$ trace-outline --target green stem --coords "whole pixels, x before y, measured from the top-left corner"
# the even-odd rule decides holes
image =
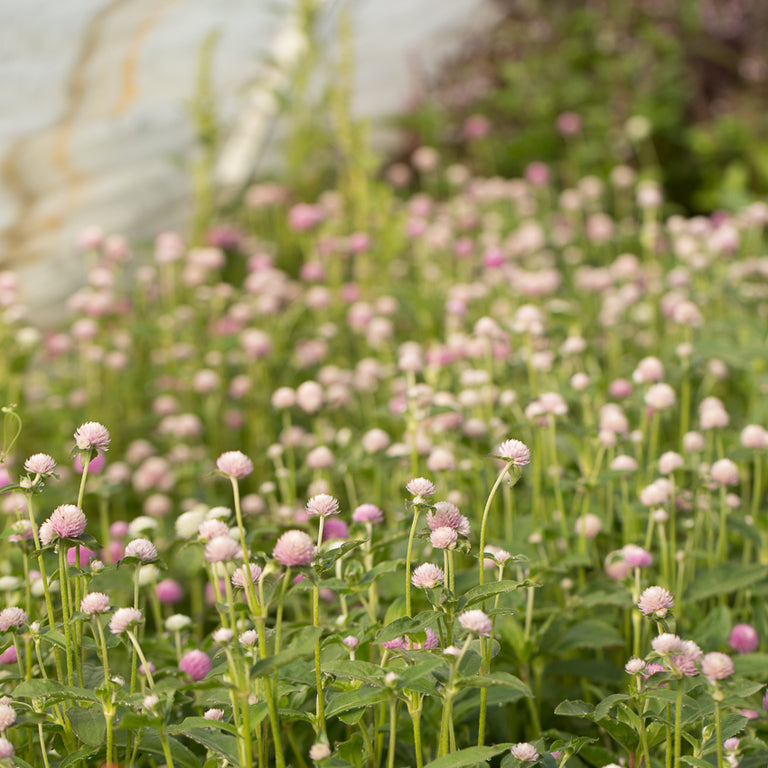
[[[492,501],[503,479],[509,470],[515,463],[509,460],[500,471],[492,487],[486,502],[483,512],[481,522],[479,549],[479,585],[484,584],[484,555],[486,540],[486,528],[488,515]]]
[[[409,536],[406,557],[405,569],[406,605],[406,616],[412,616],[411,597],[411,574],[412,548],[421,508],[419,504],[415,504],[413,518]]]

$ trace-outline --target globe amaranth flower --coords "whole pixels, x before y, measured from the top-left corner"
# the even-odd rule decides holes
[[[311,538],[303,531],[295,529],[286,532],[280,536],[273,550],[273,557],[281,564],[287,567],[308,565],[312,562],[315,552],[315,546]]]
[[[322,760],[330,756],[331,752],[330,747],[326,744],[322,742],[316,742],[309,748],[309,756],[311,760],[316,761]]]
[[[671,633],[663,633],[651,640],[651,645],[654,651],[660,655],[665,656],[676,653],[682,652],[684,642],[678,635]]]
[[[0,702],[0,731],[5,731],[15,723],[16,719],[16,713],[10,703]]]
[[[682,641],[680,652],[670,656],[667,661],[671,670],[677,674],[689,677],[697,676],[699,672],[696,662],[702,657],[702,652],[698,645],[692,640]]]
[[[0,759],[5,759],[10,758],[14,756],[15,752],[13,745],[9,740],[4,737],[0,737]]]
[[[445,578],[443,570],[436,565],[429,563],[425,563],[416,567],[412,574],[411,582],[414,587],[427,589],[434,588],[443,583]]]
[[[31,474],[42,476],[47,476],[54,473],[56,466],[56,462],[50,455],[42,453],[38,453],[27,458],[24,464],[25,471]]]
[[[451,549],[455,548],[458,537],[457,530],[446,526],[438,528],[431,532],[430,537],[430,542],[435,549]]]
[[[523,762],[536,762],[540,757],[538,752],[533,744],[525,742],[514,744],[511,749],[511,755]]]
[[[653,561],[652,555],[645,549],[637,545],[631,544],[627,544],[621,549],[626,564],[632,567],[647,567],[651,565]]]
[[[203,718],[207,720],[216,721],[222,721],[224,716],[224,711],[219,708],[211,708],[206,710],[203,714]]]
[[[477,609],[466,611],[459,616],[459,622],[464,629],[472,633],[487,637],[490,636],[492,628],[492,622],[489,616],[484,611]]]
[[[734,625],[729,635],[728,641],[728,645],[739,654],[752,653],[757,650],[759,643],[759,636],[757,630],[751,625],[742,623]]]
[[[670,592],[664,588],[659,586],[650,586],[643,591],[640,596],[637,604],[640,611],[645,615],[652,615],[657,618],[664,618],[674,605],[674,599]]]
[[[359,523],[369,523],[374,525],[382,522],[384,518],[382,510],[374,504],[367,503],[358,506],[352,513],[352,521]]]
[[[157,550],[154,544],[149,540],[145,538],[137,538],[128,543],[123,554],[127,557],[134,557],[138,559],[142,562],[147,563],[157,560],[158,556]]]
[[[238,567],[233,573],[231,579],[232,586],[245,587],[246,583],[247,574],[250,573],[249,581],[256,583],[261,576],[262,572],[261,567],[254,563],[249,563],[247,571],[245,565]]]
[[[111,618],[109,624],[111,634],[121,634],[129,630],[132,626],[141,622],[143,617],[142,612],[138,609],[132,607],[118,608]]]
[[[716,652],[712,652],[705,655],[701,660],[701,669],[702,673],[711,683],[728,678],[734,673],[734,664],[731,658],[724,653]]]
[[[521,441],[516,439],[508,439],[497,446],[492,455],[495,457],[511,463],[514,466],[521,467],[530,464],[530,451],[527,445]]]
[[[3,609],[0,613],[0,632],[6,632],[11,629],[19,628],[28,623],[29,619],[27,613],[22,609],[16,606],[12,606]]]
[[[58,506],[51,515],[40,527],[39,533],[41,542],[44,546],[59,538],[65,538],[74,539],[80,537],[85,531],[87,524],[87,519],[83,511],[75,505],[68,504]]]
[[[204,556],[209,563],[227,562],[242,556],[242,552],[241,545],[227,534],[223,536],[218,536],[210,540],[205,547]]]
[[[94,449],[98,451],[107,451],[110,443],[110,434],[106,427],[96,422],[86,422],[79,427],[74,434],[75,439],[78,450],[89,450]]]
[[[305,508],[308,515],[311,516],[327,517],[339,513],[339,502],[332,496],[325,493],[320,493],[310,498],[307,503]]]
[[[428,479],[421,477],[410,479],[406,485],[406,489],[414,498],[414,503],[417,504],[424,503],[424,498],[433,495],[436,491],[434,484]]]
[[[178,667],[181,671],[187,674],[194,681],[198,681],[204,679],[210,672],[212,668],[212,662],[206,653],[198,649],[194,649],[183,655],[179,662]]]
[[[232,479],[243,479],[252,473],[254,468],[251,459],[240,451],[228,451],[219,456],[216,463],[217,469],[223,474]]]
[[[82,599],[80,609],[83,613],[91,615],[107,612],[110,607],[110,599],[105,593],[97,592],[87,593]]]

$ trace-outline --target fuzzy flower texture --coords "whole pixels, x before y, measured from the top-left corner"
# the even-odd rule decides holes
[[[68,504],[58,506],[51,515],[40,527],[39,533],[41,542],[44,547],[57,539],[75,539],[81,536],[85,531],[87,519],[83,511],[75,505]]]
[[[509,462],[514,466],[521,467],[530,464],[530,451],[527,445],[521,441],[516,439],[508,439],[500,444],[495,450],[493,454],[495,457]]]
[[[243,453],[239,451],[228,451],[219,456],[216,463],[217,469],[226,476],[232,479],[243,479],[252,473],[254,468],[251,459]]]
[[[110,443],[110,434],[106,427],[97,422],[86,422],[79,427],[74,434],[74,438],[78,449],[83,451],[88,450],[107,451]]]

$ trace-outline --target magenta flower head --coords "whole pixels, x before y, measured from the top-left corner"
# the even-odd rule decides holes
[[[339,502],[332,496],[325,493],[321,493],[310,498],[307,503],[305,508],[307,513],[310,517],[316,516],[325,517],[339,513]]]
[[[12,606],[3,609],[0,613],[0,632],[5,632],[18,629],[28,623],[29,619],[27,613],[22,609],[16,606]]]
[[[713,684],[720,680],[730,677],[734,672],[734,664],[730,657],[723,653],[717,652],[713,652],[705,655],[701,660],[701,669],[704,676]]]
[[[739,654],[752,653],[757,650],[759,643],[759,638],[757,630],[753,626],[743,623],[734,625],[730,633],[728,640],[728,645]]]
[[[314,558],[315,548],[313,541],[304,531],[294,529],[286,532],[280,536],[273,550],[273,557],[282,565],[288,567],[309,565]]]
[[[652,615],[657,618],[664,618],[674,605],[674,599],[670,592],[664,588],[659,586],[650,586],[643,591],[640,596],[637,604],[640,611],[645,615]]]
[[[530,464],[530,451],[526,444],[519,440],[515,439],[508,439],[500,444],[495,450],[492,455],[495,457],[511,463],[514,466],[521,467]]]
[[[251,460],[243,453],[239,451],[231,451],[221,454],[218,458],[216,464],[218,470],[226,476],[232,479],[243,479],[252,473],[254,468]]]
[[[208,655],[204,652],[195,648],[183,655],[179,662],[178,666],[181,671],[189,675],[193,681],[199,681],[205,678],[210,672],[212,668],[212,663]]]
[[[111,634],[121,634],[129,630],[136,624],[140,623],[143,617],[141,611],[132,607],[118,608],[110,619],[109,626]]]
[[[75,505],[66,504],[58,506],[48,519],[41,525],[39,534],[41,543],[45,546],[57,539],[77,539],[86,531],[87,519],[83,511]]]
[[[490,636],[492,629],[492,622],[489,616],[482,610],[476,609],[463,612],[459,617],[459,622],[464,629],[471,633],[486,637]]]
[[[74,438],[78,449],[83,451],[88,450],[107,451],[110,443],[110,434],[106,427],[96,422],[86,422],[79,427],[74,434]]]

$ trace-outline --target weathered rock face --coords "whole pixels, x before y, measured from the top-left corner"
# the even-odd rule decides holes
[[[29,302],[38,306],[54,305],[83,280],[83,268],[74,257],[77,235],[91,223],[138,238],[182,223],[189,197],[184,160],[195,142],[187,106],[194,92],[196,73],[204,39],[213,32],[219,34],[211,73],[220,115],[225,125],[233,124],[246,105],[246,92],[264,81],[265,61],[292,56],[285,48],[291,23],[294,0],[27,0],[23,3],[1,0],[3,8],[0,108],[0,267],[17,270]],[[378,116],[396,111],[412,93],[411,75],[420,69],[428,69],[472,28],[489,19],[488,2],[477,0],[352,0],[324,4],[329,34],[336,28],[331,17],[345,4],[352,10],[356,54],[355,109],[363,115]]]

